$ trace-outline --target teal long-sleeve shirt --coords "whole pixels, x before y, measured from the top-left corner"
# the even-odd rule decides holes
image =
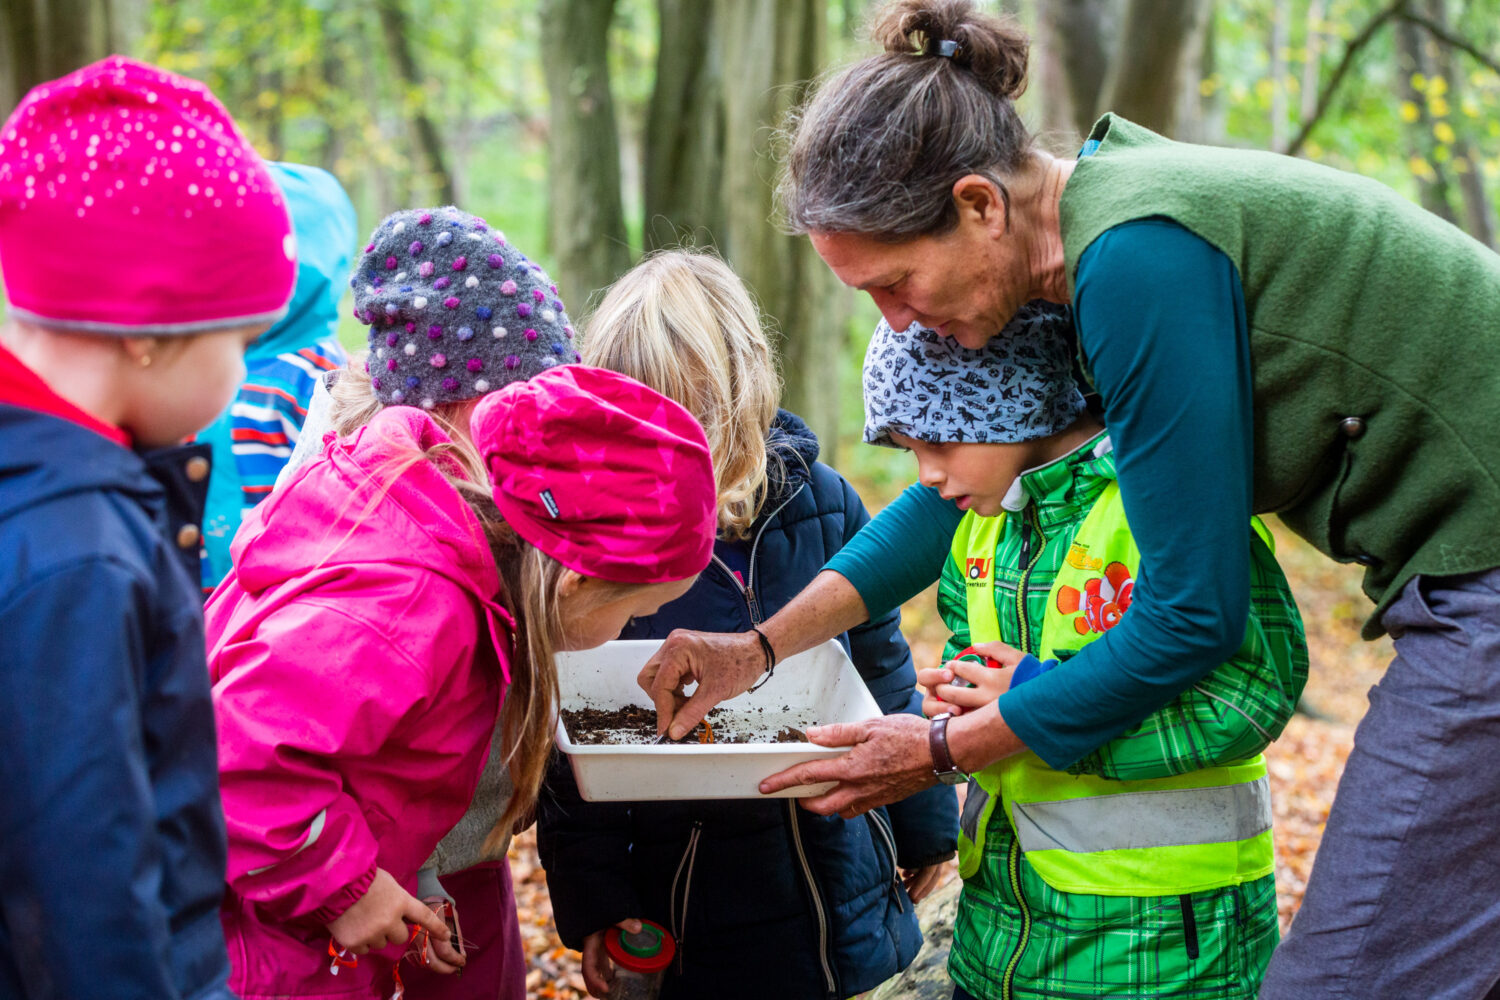
[[[1244,638],[1249,606],[1249,519],[1251,514],[1253,433],[1249,334],[1240,276],[1227,256],[1168,219],[1129,222],[1105,232],[1082,255],[1077,269],[1073,307],[1082,356],[1101,398],[1115,450],[1121,495],[1142,559],[1131,609],[1117,625],[1069,660],[1066,670],[1047,671],[1005,693],[998,702],[1003,717],[1025,744],[1052,767],[1064,769],[1164,705],[1233,654]],[[879,616],[937,580],[962,512],[932,489],[914,484],[827,563],[855,586],[871,615]]]

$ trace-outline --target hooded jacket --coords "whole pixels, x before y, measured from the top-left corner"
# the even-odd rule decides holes
[[[681,960],[668,975],[662,998],[843,998],[871,988],[909,965],[921,944],[920,928],[897,871],[947,860],[957,845],[957,803],[953,788],[937,786],[851,821],[809,813],[788,799],[618,803],[583,803],[565,757],[553,759],[539,809],[539,847],[563,943],[578,949],[587,935],[631,916],[655,920],[678,935]],[[818,440],[798,417],[781,410],[768,436],[768,446],[782,457],[781,475],[774,460],[767,499],[746,543],[715,542],[715,559],[686,595],[626,627],[622,639],[663,639],[675,628],[738,632],[764,620],[797,596],[836,551],[870,519],[856,492],[836,471],[817,461]],[[884,712],[921,712],[910,652],[899,630],[899,610],[839,637]]]
[[[227,998],[228,965],[218,918],[226,862],[199,597],[165,535],[169,520],[195,525],[202,509],[168,511],[171,504],[192,499],[190,490],[165,490],[161,482],[180,476],[184,456],[169,448],[146,459],[55,409],[17,402],[29,387],[33,401],[62,401],[0,347],[0,636],[0,788],[0,997]]]
[[[355,209],[341,185],[331,174],[315,167],[286,163],[267,164],[285,196],[296,236],[298,261],[296,284],[286,315],[251,344],[245,354],[246,377],[229,408],[197,438],[212,445],[215,460],[204,519],[202,583],[206,595],[229,572],[231,543],[245,513],[266,498],[299,438],[316,381],[323,372],[343,366],[348,357],[337,339],[339,304],[346,287],[357,234]]]
[[[251,512],[234,545],[234,571],[205,606],[214,705],[219,728],[220,778],[229,837],[229,887],[222,915],[233,971],[230,984],[243,998],[389,996],[392,964],[405,950],[396,945],[360,958],[357,967],[330,974],[328,925],[364,894],[380,867],[413,892],[419,866],[468,806],[487,756],[510,663],[511,617],[496,601],[499,575],[476,518],[455,488],[419,453],[448,439],[426,412],[393,406],[295,474],[289,484]]]

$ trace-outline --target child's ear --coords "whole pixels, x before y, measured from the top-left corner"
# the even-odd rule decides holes
[[[128,336],[119,338],[119,344],[128,361],[133,364],[145,367],[150,365],[159,345],[158,337],[151,336],[144,336],[138,337]]]
[[[572,598],[588,584],[589,578],[571,569],[566,569],[560,578],[557,591],[558,597],[563,599]]]

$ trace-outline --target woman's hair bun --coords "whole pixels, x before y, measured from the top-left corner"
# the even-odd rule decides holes
[[[998,97],[1014,100],[1025,91],[1030,39],[1012,19],[981,12],[972,0],[894,0],[874,14],[870,34],[875,42],[891,53],[938,58],[938,46],[943,40],[957,43],[951,61],[974,75],[985,88]]]

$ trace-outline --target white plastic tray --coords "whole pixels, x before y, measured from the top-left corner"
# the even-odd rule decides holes
[[[802,797],[820,794],[832,787],[832,783],[797,786],[765,797],[758,789],[760,780],[800,762],[839,756],[845,750],[805,744],[746,744],[574,745],[559,718],[556,731],[557,746],[568,755],[580,793],[585,801],[617,801]],[[879,717],[882,713],[838,641],[832,641],[783,661],[763,688],[723,702],[720,707],[740,719],[753,712],[757,728],[825,724]],[[562,710],[613,709],[632,704],[650,707],[650,700],[636,682],[637,674],[661,643],[654,640],[615,640],[593,650],[557,654]]]

